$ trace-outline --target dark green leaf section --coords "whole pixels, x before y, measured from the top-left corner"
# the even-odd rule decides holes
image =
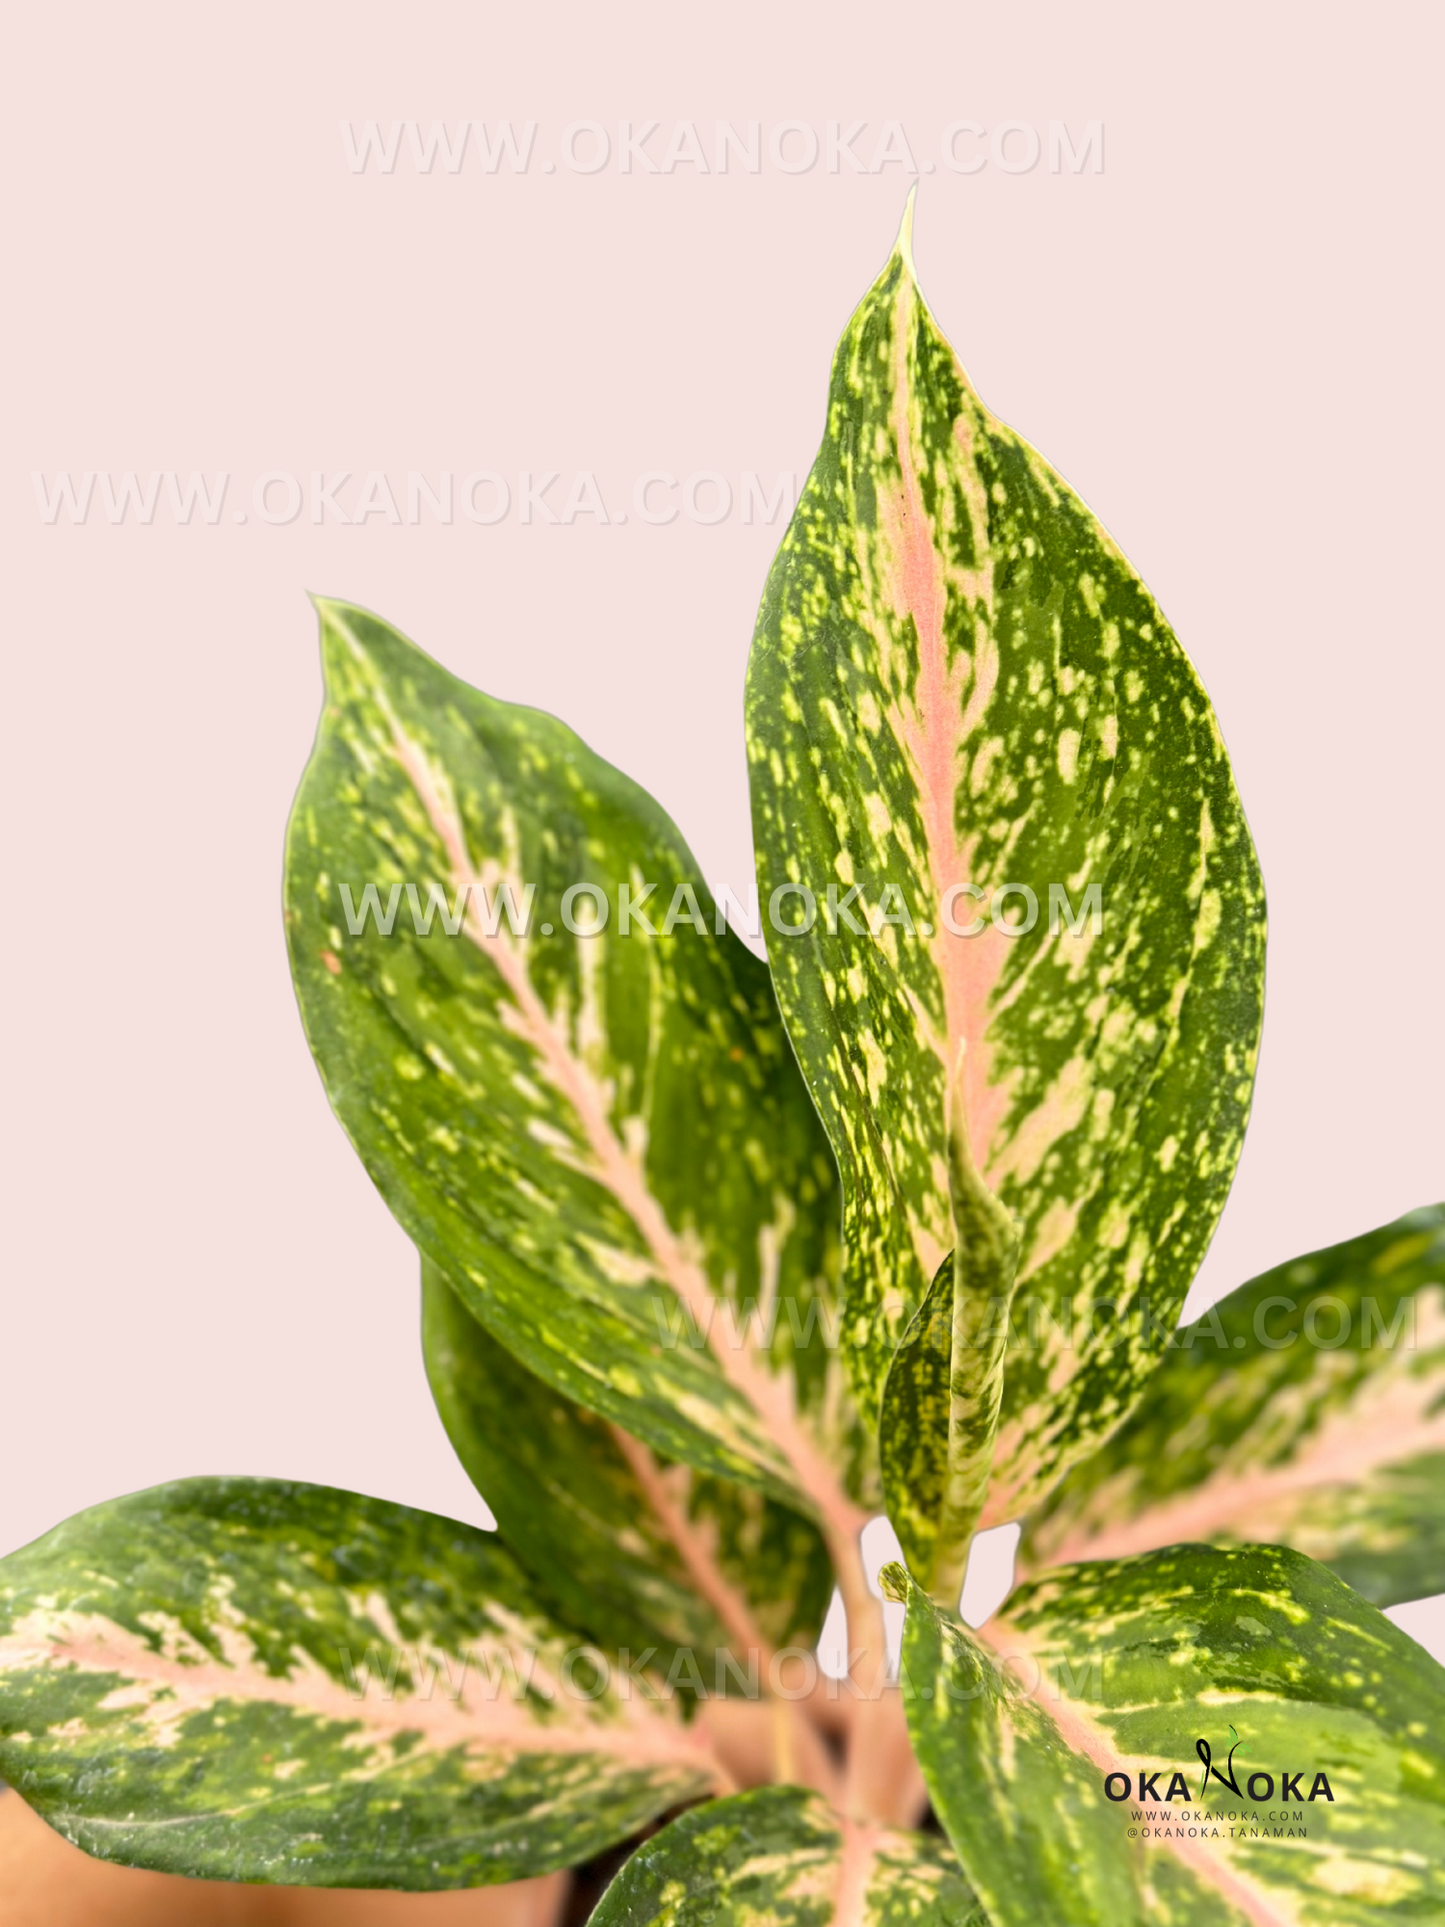
[[[1029,1565],[1129,1553],[1185,1539],[1289,1543],[1329,1566],[1364,1596],[1383,1606],[1445,1590],[1445,1206],[1433,1204],[1356,1238],[1277,1267],[1235,1291],[1172,1339],[1129,1422],[1065,1482],[1029,1524],[1023,1552]]]
[[[710,1760],[670,1709],[650,1700],[622,1701],[574,1636],[541,1608],[530,1581],[495,1537],[429,1514],[326,1488],[263,1480],[199,1479],[157,1488],[86,1511],[0,1563],[0,1773],[64,1836],[97,1857],[189,1876],[312,1885],[438,1889],[506,1881],[575,1864],[717,1782]]]
[[[1003,1383],[1018,1246],[1011,1218],[973,1170],[965,1138],[950,1134],[951,1193],[957,1243],[903,1336],[886,1378],[880,1420],[880,1459],[887,1509],[913,1576],[941,1606],[954,1610],[959,1603],[969,1548],[987,1491]]]
[[[876,1410],[896,1344],[953,1241],[948,1180],[949,1095],[960,1076],[972,1160],[1022,1230],[1015,1317],[1032,1341],[1009,1356],[987,1524],[1015,1517],[1125,1416],[1153,1362],[1146,1319],[1173,1324],[1216,1221],[1238,1157],[1251,1097],[1262,1001],[1264,902],[1260,875],[1216,720],[1194,670],[1139,576],[1061,477],[981,404],[920,295],[904,238],[850,321],[834,358],[824,441],[764,590],[748,672],[749,757],[761,896],[793,930],[768,936],[783,1017],[843,1173],[848,1351],[861,1406]]]
[[[439,1270],[423,1259],[423,1338],[428,1375],[446,1430],[463,1464],[497,1519],[503,1537],[565,1619],[611,1651],[626,1647],[634,1658],[651,1647],[651,1669],[686,1690],[688,1654],[693,1655],[709,1694],[736,1685],[736,1677],[716,1655],[731,1650],[746,1669],[742,1643],[702,1592],[608,1423],[533,1376],[470,1315]],[[814,1644],[831,1593],[832,1573],[820,1536],[812,1523],[762,1493],[673,1466],[657,1468],[714,1574],[740,1601],[765,1641],[776,1647]]]
[[[907,1327],[886,1377],[879,1427],[880,1462],[887,1514],[897,1534],[911,1575],[931,1595],[935,1575],[939,1509],[947,1478],[953,1309],[953,1261],[951,1255],[939,1269],[924,1301]]]
[[[457,680],[383,622],[349,605],[319,604],[327,703],[289,825],[286,873],[287,938],[302,1017],[331,1102],[383,1196],[420,1249],[446,1270],[474,1313],[529,1369],[575,1401],[618,1421],[666,1456],[797,1502],[793,1472],[733,1366],[792,1374],[805,1423],[863,1491],[874,1446],[851,1410],[830,1338],[836,1314],[837,1189],[830,1153],[781,1028],[766,969],[728,932],[715,935],[715,906],[678,831],[658,805],[553,717],[490,699]],[[601,893],[609,920],[600,935],[575,935],[563,925],[565,893],[580,883]],[[423,912],[433,889],[452,907],[471,885],[470,910],[450,936],[439,912],[423,935],[404,892],[410,884]],[[722,1312],[762,1314],[757,1346],[731,1347],[711,1323]],[[387,936],[373,914],[352,934],[341,885],[356,908],[371,883],[383,914],[395,890],[397,915]],[[641,897],[655,937],[630,913],[623,935],[619,892]],[[503,885],[519,910],[536,890],[519,936],[499,908]],[[585,926],[596,905],[582,895],[564,912]]]
[[[794,1787],[767,1787],[709,1803],[678,1818],[634,1854],[611,1884],[593,1916],[594,1927],[989,1927],[951,1852],[943,1842],[922,1834],[844,1824],[817,1796]]]
[[[937,1523],[929,1591],[936,1601],[950,1610],[959,1604],[969,1546],[988,1494],[1004,1383],[1004,1364],[1019,1253],[1018,1231],[1008,1212],[981,1179],[973,1164],[959,1103],[949,1135],[950,1189],[956,1243],[952,1259],[953,1290],[946,1475],[940,1493],[925,1496],[936,1509]]]
[[[934,1805],[996,1927],[1033,1927],[1038,1921],[1160,1927],[1215,1923],[1336,1927],[1433,1919],[1445,1910],[1445,1669],[1325,1569],[1286,1548],[1177,1546],[1136,1559],[1065,1568],[1017,1593],[985,1642],[935,1607],[896,1565],[885,1582],[908,1602],[902,1662],[910,1728]],[[1238,1792],[1205,1773],[1205,1751],[1214,1767],[1234,1773]]]

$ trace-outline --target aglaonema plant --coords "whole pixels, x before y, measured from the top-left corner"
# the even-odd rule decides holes
[[[449,1438],[498,1521],[494,1535],[383,1501],[277,1480],[194,1479],[95,1507],[0,1563],[0,1772],[71,1841],[112,1861],[234,1880],[421,1889],[478,1886],[556,1871],[640,1838],[598,1906],[598,1923],[1348,1923],[1445,1917],[1445,1674],[1379,1607],[1445,1587],[1445,1209],[1430,1208],[1248,1284],[1183,1331],[1177,1318],[1231,1183],[1249,1108],[1262,1008],[1264,892],[1217,723],[1195,673],[1136,573],[1055,471],[981,405],[918,291],[906,227],[836,351],[824,442],[767,582],[747,682],[748,745],[768,966],[732,934],[666,812],[554,718],[473,691],[370,613],[319,603],[326,706],[288,830],[284,913],[300,1012],[332,1106],[420,1257],[425,1365]],[[1020,1520],[1022,1584],[980,1628],[958,1614],[973,1535]],[[906,1607],[896,1680],[860,1529],[884,1509],[903,1549],[881,1589]],[[846,1617],[846,1673],[824,1678],[812,1653],[835,1587]]]

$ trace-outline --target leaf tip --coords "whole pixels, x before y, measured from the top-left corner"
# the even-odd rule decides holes
[[[913,225],[918,184],[916,180],[909,188],[895,244],[894,252],[900,257],[908,274],[916,286],[918,279],[912,251]]]
[[[314,609],[318,623],[323,685],[329,702],[339,701],[337,676],[342,664],[361,651],[350,619],[361,613],[355,605],[343,599],[320,595],[308,589],[307,595]]]
[[[353,606],[342,600],[307,590],[306,594],[323,628],[329,623],[334,624],[343,617]]]
[[[905,1567],[899,1562],[894,1561],[883,1567],[878,1574],[878,1582],[885,1598],[895,1603],[906,1603],[910,1592],[910,1579]]]

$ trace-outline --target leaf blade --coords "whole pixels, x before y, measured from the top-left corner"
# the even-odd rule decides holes
[[[949,1133],[951,1203],[957,1243],[900,1343],[885,1381],[880,1421],[880,1458],[889,1510],[911,1571],[936,1602],[950,1611],[958,1606],[972,1537],[987,1497],[1004,1382],[1004,1365],[1018,1255],[1018,1237],[1012,1221],[974,1169],[956,1103]],[[945,1281],[948,1293],[946,1329],[943,1323]]]
[[[951,1258],[942,1263],[925,1298],[905,1330],[886,1376],[880,1414],[880,1463],[887,1514],[897,1534],[910,1573],[930,1596],[934,1596],[940,1503],[947,1478],[950,1387],[952,1353],[953,1263]]]
[[[961,1076],[972,1160],[1023,1230],[1019,1284],[1050,1317],[1098,1298],[1178,1308],[1222,1204],[1247,1118],[1262,998],[1263,900],[1257,865],[1212,713],[1194,672],[1137,575],[1060,477],[981,405],[916,288],[905,229],[898,248],[851,320],[835,358],[826,438],[764,592],[748,674],[749,749],[760,891],[860,887],[878,934],[854,936],[838,916],[769,940],[780,1007],[843,1173],[848,1325],[865,1335],[850,1357],[860,1404],[876,1410],[899,1334],[955,1240],[947,1181],[950,1089]],[[996,1458],[1001,1480],[983,1522],[1007,1520],[1118,1420],[1148,1362],[1138,1347],[1088,1340],[1072,1355],[1047,1336],[1036,1357],[1010,1361]],[[1078,894],[1093,881],[1105,896],[1103,932],[952,935],[942,921],[948,892],[972,882],[988,893],[1016,881]]]
[[[893,1927],[988,1927],[949,1849],[936,1839],[888,1828],[863,1827],[843,1820],[816,1796],[794,1787],[766,1787],[708,1803],[678,1818],[634,1854],[608,1888],[593,1917],[598,1927],[645,1927],[664,1920],[674,1927],[716,1927],[765,1920],[787,1927]]]
[[[571,1865],[720,1780],[704,1746],[663,1706],[621,1701],[614,1686],[586,1700],[598,1676],[572,1661],[569,1692],[566,1655],[584,1644],[539,1608],[523,1573],[491,1534],[380,1501],[279,1480],[188,1480],[92,1508],[0,1563],[0,1771],[57,1830],[95,1856],[171,1873],[307,1885],[442,1888],[510,1880]]]
[[[983,1640],[932,1606],[897,1566],[890,1582],[909,1597],[904,1652],[910,1726],[939,1814],[997,1927],[1037,1920],[1138,1922],[1335,1923],[1426,1915],[1445,1898],[1445,1670],[1327,1571],[1287,1549],[1176,1547],[1131,1560],[1057,1570],[1017,1595]],[[1269,1788],[1245,1778],[1239,1797],[1201,1773],[1201,1739],[1216,1763],[1227,1758],[1232,1727],[1248,1750],[1249,1772],[1269,1773]],[[1190,1821],[1145,1844],[1141,1825],[1168,1826],[1167,1788],[1179,1774]],[[1105,1798],[1106,1775],[1118,1772],[1136,1786],[1141,1772],[1158,1778],[1132,1801]],[[1250,1827],[1250,1811],[1298,1818],[1293,1838]],[[1297,1792],[1283,1793],[1283,1774],[1298,1774]],[[1323,1773],[1333,1801],[1311,1776]]]
[[[778,1022],[766,971],[728,931],[714,932],[711,901],[682,839],[660,807],[553,718],[489,699],[459,682],[383,622],[347,605],[320,603],[327,705],[287,833],[287,929],[298,1002],[329,1098],[383,1196],[417,1245],[444,1267],[476,1316],[533,1372],[674,1458],[812,1509],[822,1475],[801,1491],[796,1462],[843,1461],[837,1483],[868,1484],[872,1442],[849,1409],[828,1337],[837,1265],[832,1162]],[[539,930],[579,880],[613,904],[645,879],[694,896],[705,930],[589,936]],[[339,884],[388,888],[472,892],[457,938],[397,922],[389,938],[363,916],[358,934],[340,926]],[[536,928],[514,932],[497,908],[504,885],[521,905],[529,882],[537,887]],[[774,1326],[753,1344],[745,1319],[749,1299],[773,1307]]]
[[[1371,1232],[1277,1266],[1228,1295],[1165,1350],[1139,1404],[1123,1428],[1050,1497],[1027,1526],[1022,1555],[1029,1566],[1123,1556],[1187,1538],[1219,1544],[1258,1541],[1289,1544],[1329,1567],[1375,1604],[1384,1606],[1445,1590],[1445,1205],[1424,1207]]]
[[[833,1583],[826,1552],[814,1526],[764,1494],[652,1462],[647,1483],[640,1479],[615,1428],[531,1375],[471,1315],[440,1271],[423,1258],[423,1341],[428,1376],[451,1443],[496,1518],[503,1537],[569,1623],[581,1627],[608,1650],[657,1648],[653,1668],[661,1677],[685,1679],[683,1653],[692,1654],[709,1693],[737,1686],[718,1654],[730,1651],[746,1671],[749,1652],[815,1641]],[[661,1515],[650,1493],[658,1485],[673,1513]],[[692,1568],[680,1546],[696,1551]]]

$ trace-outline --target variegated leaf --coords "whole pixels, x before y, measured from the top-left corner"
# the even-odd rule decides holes
[[[1142,582],[1088,510],[1040,456],[982,406],[918,291],[906,223],[897,248],[850,322],[835,357],[825,439],[764,592],[748,675],[749,749],[761,895],[796,932],[768,935],[778,1001],[843,1172],[849,1354],[863,1408],[876,1411],[892,1350],[956,1237],[947,1170],[950,1117],[1023,1236],[1014,1315],[1034,1340],[1009,1358],[988,1523],[1010,1518],[1121,1419],[1151,1361],[1138,1312],[1173,1321],[1217,1219],[1238,1155],[1249,1107],[1261,1011],[1264,911],[1260,875],[1215,718],[1194,671]],[[1098,891],[1099,927],[1083,906]]]
[[[952,1115],[949,1139],[951,1200],[957,1243],[908,1328],[887,1374],[880,1420],[880,1460],[888,1508],[912,1573],[939,1604],[953,1610],[959,1602],[970,1543],[987,1495],[1003,1383],[1019,1242],[1012,1220],[972,1166],[959,1105]]]
[[[475,1316],[535,1374],[669,1457],[771,1494],[851,1532],[870,1482],[873,1442],[856,1420],[835,1349],[836,1179],[827,1146],[783,1034],[765,968],[716,920],[713,902],[679,833],[658,805],[551,716],[493,700],[459,682],[383,622],[347,605],[320,603],[326,708],[289,825],[286,896],[291,961],[305,1026],[332,1104],[382,1194],[421,1250],[443,1267]],[[398,913],[388,936],[372,917],[354,936],[342,912],[369,880]],[[423,908],[432,889],[451,907],[455,936],[438,915],[423,935],[404,895],[409,884]],[[607,928],[581,935],[598,901],[566,893],[590,885],[607,908]],[[651,936],[620,897],[635,905],[650,884]]]
[[[423,1259],[423,1335],[428,1377],[447,1432],[466,1470],[491,1508],[505,1540],[564,1617],[610,1650],[651,1651],[651,1668],[680,1691],[699,1685],[710,1695],[738,1688],[738,1674],[718,1654],[731,1654],[746,1679],[751,1666],[763,1678],[772,1650],[815,1641],[833,1584],[827,1554],[812,1524],[764,1493],[661,1462],[638,1440],[533,1376],[472,1317],[440,1271]]]
[[[887,1515],[897,1533],[910,1573],[932,1597],[936,1577],[940,1499],[947,1479],[954,1287],[951,1255],[940,1267],[925,1298],[905,1330],[886,1377],[879,1424],[880,1467]]]
[[[99,1858],[194,1876],[325,1886],[449,1888],[511,1880],[572,1865],[633,1832],[666,1808],[728,1785],[702,1734],[684,1725],[676,1706],[608,1682],[581,1640],[542,1611],[523,1572],[493,1536],[433,1515],[325,1488],[265,1480],[199,1479],[157,1488],[86,1511],[0,1563],[0,1773],[64,1836]]]
[[[937,1609],[895,1564],[884,1582],[907,1601],[903,1661],[910,1727],[932,1800],[995,1927],[1186,1927],[1344,1927],[1445,1918],[1445,1669],[1324,1568],[1285,1548],[1179,1546],[1127,1561],[1066,1568],[1019,1592],[981,1638]]]
[[[1275,1268],[1237,1290],[1172,1339],[1128,1423],[1073,1474],[1028,1525],[1023,1555],[1032,1569],[1051,1562],[1117,1557],[1182,1540],[1286,1542],[1325,1564],[1377,1605],[1388,1605],[1445,1590],[1445,1205],[1412,1212],[1382,1228]]]
[[[928,1835],[846,1822],[817,1797],[794,1787],[767,1787],[703,1805],[678,1818],[636,1852],[613,1881],[591,1919],[597,1927],[802,1927],[989,1927],[946,1843]]]

